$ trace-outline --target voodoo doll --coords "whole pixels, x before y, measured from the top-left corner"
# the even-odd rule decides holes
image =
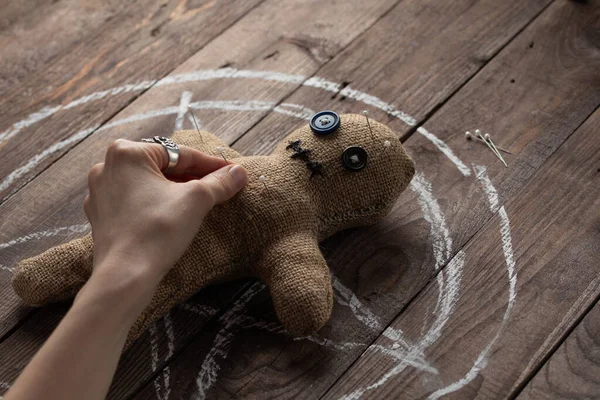
[[[214,208],[205,218],[194,240],[181,258],[160,283],[150,303],[129,331],[128,345],[142,334],[147,327],[177,304],[186,300],[206,285],[247,276],[257,276],[268,285],[278,318],[289,333],[296,335],[309,335],[320,329],[329,319],[333,304],[333,294],[329,270],[318,243],[340,230],[375,223],[388,214],[399,196],[409,183],[414,173],[414,165],[398,138],[391,129],[364,116],[350,114],[340,116],[334,112],[325,111],[315,115],[308,124],[296,130],[281,142],[269,156],[242,156],[208,132],[178,131],[171,137],[175,143],[192,147],[209,154],[221,156],[248,169],[249,183],[234,198]],[[92,269],[93,236],[89,235],[50,249],[40,255],[20,262],[13,279],[14,290],[29,305],[42,305],[74,297],[90,276]]]

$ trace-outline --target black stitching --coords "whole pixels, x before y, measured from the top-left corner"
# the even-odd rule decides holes
[[[303,149],[301,146],[302,140],[297,140],[295,141],[290,141],[288,145],[286,146],[286,150],[292,149],[293,151],[291,158],[294,159],[299,159],[304,161],[307,167],[311,172],[310,179],[317,175],[323,176],[323,164],[319,162],[311,160],[311,150],[307,149]]]
[[[301,140],[297,140],[295,141],[290,141],[288,145],[287,147],[286,145],[286,150],[292,149],[295,151],[300,151],[301,147],[300,146],[302,142]]]
[[[322,169],[323,165],[321,163],[312,161],[308,161],[306,164],[311,173],[310,179],[317,175],[323,176]]]
[[[307,149],[300,149],[296,151],[290,156],[294,159],[296,159],[298,158],[307,162],[307,164],[310,160],[310,157],[311,151]]]

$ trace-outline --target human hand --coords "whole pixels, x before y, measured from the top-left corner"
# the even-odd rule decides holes
[[[108,147],[104,163],[94,165],[89,174],[89,193],[84,202],[84,210],[92,226],[94,270],[92,275],[109,274],[111,281],[142,279],[145,284],[156,285],[184,253],[200,227],[203,219],[213,207],[233,197],[247,182],[247,172],[243,167],[231,164],[220,158],[207,155],[189,147],[180,146],[179,163],[165,175],[162,171],[168,164],[167,152],[161,145],[127,141],[120,138]]]

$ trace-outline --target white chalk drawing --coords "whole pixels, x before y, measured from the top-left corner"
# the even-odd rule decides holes
[[[188,91],[184,91],[181,96],[177,115],[175,123],[175,131],[182,130],[183,126],[184,118],[188,111],[189,104],[192,97],[192,92]]]
[[[17,179],[25,175],[38,166],[41,161],[58,151],[82,140],[88,136],[93,132],[98,132],[126,124],[162,116],[173,115],[178,115],[180,111],[180,106],[173,106],[157,110],[153,110],[110,122],[100,127],[95,127],[82,130],[69,137],[50,146],[30,159],[27,163],[13,171],[4,178],[0,184],[0,192],[4,191]],[[259,101],[235,101],[202,101],[188,104],[190,108],[197,110],[252,111],[271,111],[304,119],[309,119],[315,112],[299,105],[285,103],[277,105],[275,102]]]
[[[409,344],[404,335],[389,327],[384,331],[384,336],[392,341],[391,346],[371,345],[366,351],[377,351],[389,356],[395,360],[396,364],[375,382],[367,386],[357,389],[342,398],[347,400],[360,398],[367,392],[385,385],[390,379],[399,374],[408,367],[412,367],[435,374],[439,374],[436,368],[428,364],[425,359],[425,350],[440,338],[444,327],[452,315],[459,293],[461,277],[465,259],[464,253],[460,250],[444,269],[439,269],[449,260],[452,253],[452,240],[439,204],[437,200],[433,195],[431,185],[422,173],[417,172],[410,184],[411,189],[417,194],[419,203],[425,220],[430,223],[430,233],[435,261],[435,269],[439,271],[436,280],[438,287],[438,294],[436,306],[433,313],[435,317],[427,333],[417,342]]]
[[[235,302],[219,319],[222,327],[215,337],[212,345],[208,353],[203,360],[200,371],[196,379],[197,391],[195,398],[200,399],[206,399],[207,390],[216,382],[219,367],[216,358],[227,359],[229,345],[234,336],[235,331],[238,325],[246,318],[242,312],[251,299],[262,290],[264,289],[264,284],[260,283],[256,283],[239,298]]]
[[[398,363],[374,383],[346,395],[345,399],[358,399],[367,392],[381,386],[408,366],[437,376],[441,373],[425,359],[425,350],[441,338],[444,327],[452,315],[458,296],[465,255],[461,250],[452,258],[452,240],[439,204],[433,195],[431,185],[421,173],[416,173],[410,188],[415,192],[425,220],[429,223],[437,276],[438,296],[430,329],[415,342],[408,341],[403,332],[390,326],[383,331],[383,336],[392,343],[371,345],[365,351],[381,352]],[[173,76],[157,81],[146,81],[114,88],[84,96],[63,106],[46,107],[30,115],[0,134],[0,142],[8,140],[27,128],[61,111],[122,93],[139,91],[155,87],[214,79],[259,79],[312,87],[339,94],[379,109],[411,126],[416,126],[417,120],[376,97],[319,77],[308,78],[301,76],[269,71],[255,71],[226,68],[217,70],[204,70]],[[83,139],[94,132],[161,116],[175,115],[175,129],[182,129],[188,107],[195,110],[256,111],[275,112],[306,120],[315,112],[301,105],[263,101],[207,101],[191,102],[191,91],[183,91],[178,106],[149,111],[80,131],[42,151],[6,177],[0,184],[0,191],[5,190],[17,179],[31,171],[46,157]],[[250,300],[266,287],[257,282],[239,298],[219,319],[221,326],[202,364],[196,380],[197,388],[196,398],[205,398],[208,390],[216,381],[219,369],[218,359],[226,359],[234,334],[244,329],[257,328],[274,333],[286,333],[278,323],[257,320],[242,313]],[[431,394],[431,399],[459,390],[475,378],[487,363],[489,352],[504,330],[516,299],[516,276],[509,221],[504,206],[499,208],[498,195],[483,167],[474,166],[475,173],[485,192],[492,211],[500,214],[502,244],[507,266],[510,285],[508,305],[500,328],[475,361],[471,369],[464,378]],[[353,292],[332,275],[337,304],[348,306],[358,321],[374,331],[380,331],[385,327],[380,318],[361,302]],[[0,244],[0,250],[31,241],[59,235],[70,236],[86,232],[90,225],[81,224],[37,232]],[[471,170],[458,158],[447,144],[423,127],[418,127],[417,132],[434,144],[456,167],[465,176],[471,176]],[[170,369],[166,365],[154,381],[157,398],[162,400],[170,397]],[[305,340],[339,351],[364,347],[368,345],[354,342],[338,343],[326,339],[311,336],[294,340]],[[157,334],[157,323],[150,326],[151,368],[154,373],[159,365]],[[167,353],[165,361],[173,356],[175,345],[175,334],[169,315],[162,320],[167,338]],[[178,307],[200,315],[210,316],[218,311],[210,307],[186,303]],[[0,269],[12,271],[13,269],[0,264]]]
[[[516,289],[517,279],[512,242],[510,231],[510,222],[504,206],[499,207],[499,200],[497,192],[487,174],[486,168],[482,166],[474,166],[477,179],[481,182],[483,189],[487,196],[490,210],[494,213],[498,212],[500,219],[500,231],[503,251],[506,263],[509,286],[509,294],[507,306],[500,326],[492,339],[481,352],[475,361],[471,369],[467,372],[463,378],[443,388],[436,391],[429,396],[429,399],[437,399],[447,394],[458,391],[472,381],[487,364],[490,352],[494,345],[506,328],[510,316],[516,300]]]
[[[233,68],[225,68],[216,70],[202,70],[189,73],[170,76],[158,81],[152,80],[126,85],[90,94],[74,100],[63,106],[46,107],[31,114],[23,120],[18,122],[0,134],[0,143],[13,137],[24,129],[37,123],[61,111],[119,94],[144,90],[155,87],[218,79],[258,79],[312,87],[339,94],[379,109],[401,120],[409,126],[414,126],[418,123],[414,118],[397,109],[392,105],[374,96],[351,88],[347,86],[342,89],[341,85],[323,78],[315,77],[308,78],[300,75],[294,75],[271,71],[238,70]],[[83,139],[101,128],[95,126],[83,130],[67,139],[54,144],[32,158],[24,165],[18,168],[5,178],[0,185],[0,193],[8,187],[17,179],[31,171],[44,159],[54,153]],[[429,140],[445,154],[455,165],[463,175],[470,176],[470,171],[445,143],[432,133],[421,128],[416,130]],[[110,123],[102,126],[102,130],[111,127]],[[175,115],[179,113],[179,107],[176,107]]]
[[[74,234],[78,234],[83,233],[88,231],[90,227],[89,224],[78,224],[80,225],[75,225],[63,227],[37,232],[23,236],[17,238],[5,243],[0,243],[0,251],[16,245],[25,243],[31,240],[36,240],[47,237],[59,236],[71,236]]]
[[[163,379],[162,386],[159,375],[153,381],[157,397],[160,400],[165,400],[169,398],[170,392],[170,369],[168,365],[161,370]],[[155,322],[150,325],[149,330],[151,337],[151,367],[153,373],[157,370],[159,359],[159,354],[157,338],[157,322]],[[165,357],[165,361],[170,360],[174,352],[175,340],[174,333],[170,316],[170,311],[160,320],[164,323],[168,341],[167,343],[168,351],[167,355]]]

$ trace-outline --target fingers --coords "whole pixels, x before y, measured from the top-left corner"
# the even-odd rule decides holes
[[[209,155],[192,148],[185,146],[180,146],[179,160],[176,166],[164,174],[169,178],[189,177],[190,176],[199,178],[211,173],[230,164],[222,158]],[[168,158],[167,153],[162,146],[158,145],[164,158],[161,170],[164,171],[168,165]]]
[[[199,180],[195,180],[185,183],[189,188],[211,207],[215,205],[220,204],[230,199],[244,187],[248,181],[247,171],[242,167],[238,165],[228,165],[205,176]]]
[[[169,163],[168,153],[162,145],[154,143],[148,143],[134,142],[122,139],[118,139],[110,145],[107,151],[106,162],[114,163],[119,162],[132,161],[137,163],[149,160],[158,171],[166,171]],[[185,146],[179,146],[179,157],[177,165],[164,174],[165,176],[174,180],[185,180],[191,177],[199,178],[230,164],[222,158],[209,155],[192,148]]]

